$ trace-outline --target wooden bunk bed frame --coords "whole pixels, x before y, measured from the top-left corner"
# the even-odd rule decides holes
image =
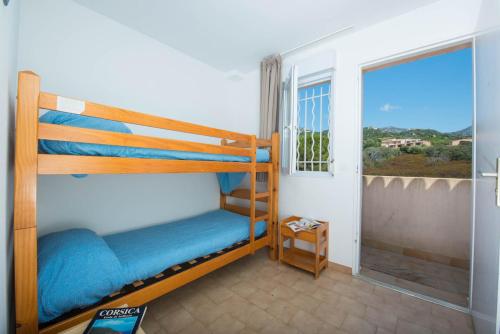
[[[266,246],[270,248],[270,257],[275,260],[277,256],[276,236],[278,216],[279,148],[279,135],[274,133],[271,140],[257,139],[255,135],[250,135],[188,123],[85,101],[75,100],[40,91],[40,78],[33,72],[21,71],[18,77],[18,90],[16,131],[14,198],[14,250],[16,333],[56,333],[73,326],[92,317],[97,308],[115,307],[125,304],[132,306],[144,304],[242,257]],[[223,209],[250,216],[250,239],[241,246],[230,248],[214,257],[161,280],[142,286],[140,281],[137,289],[110,299],[94,307],[86,308],[82,312],[39,328],[37,290],[37,175],[67,174],[198,173],[204,172],[248,172],[250,176],[250,189],[237,189],[228,196],[221,194],[220,205]],[[38,152],[38,139],[56,140],[194,152],[235,155],[249,157],[251,162],[232,162],[177,160],[42,154]],[[113,132],[51,124],[39,123],[39,109],[78,113],[87,116],[221,139],[220,145]],[[256,172],[268,173],[267,192],[258,193],[256,189]],[[255,153],[258,147],[270,148],[270,162],[258,164]],[[262,237],[255,239],[255,222],[267,220],[267,233]],[[226,203],[227,196],[250,200],[249,208]],[[256,201],[267,203],[267,212],[257,210]]]

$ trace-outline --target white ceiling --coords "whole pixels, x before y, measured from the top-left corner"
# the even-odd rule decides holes
[[[404,13],[438,0],[188,0],[74,0],[79,4],[132,28],[222,71],[234,71],[247,72],[257,68],[259,61],[267,55],[285,51],[329,34],[347,26],[354,26],[353,31]]]

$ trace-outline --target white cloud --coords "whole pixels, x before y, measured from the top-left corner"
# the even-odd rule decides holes
[[[401,107],[396,105],[394,105],[390,103],[386,103],[380,107],[379,110],[385,112],[389,112],[394,110],[398,110],[402,108]]]

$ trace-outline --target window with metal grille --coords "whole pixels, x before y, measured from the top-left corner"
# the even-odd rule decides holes
[[[317,171],[328,172],[330,161],[330,134],[329,127],[331,80],[313,84],[301,86],[298,90],[297,116],[296,155],[296,171]]]
[[[327,70],[300,77],[297,74],[298,70],[295,65],[291,70],[290,75],[285,84],[284,93],[283,136],[283,170],[288,174],[307,172],[328,173],[332,174],[333,168],[331,127],[333,74],[333,70]]]

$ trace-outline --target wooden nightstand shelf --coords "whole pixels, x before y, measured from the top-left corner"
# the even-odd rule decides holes
[[[322,224],[318,228],[308,231],[293,232],[286,224],[289,222],[299,220],[301,217],[292,216],[281,221],[279,235],[279,258],[280,262],[286,263],[302,269],[311,272],[318,278],[321,270],[328,266],[328,261],[327,257],[328,251],[328,222],[318,221]],[[313,252],[295,248],[295,239],[313,243],[315,251]],[[290,239],[290,247],[284,247],[284,242]]]

